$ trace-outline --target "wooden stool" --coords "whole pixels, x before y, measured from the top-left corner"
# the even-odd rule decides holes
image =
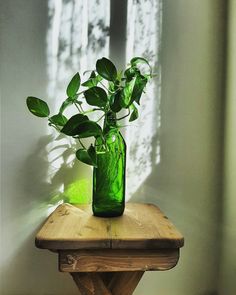
[[[48,218],[36,237],[36,246],[39,248],[48,249],[59,253],[59,270],[63,272],[70,272],[82,295],[131,295],[138,284],[145,271],[156,270],[167,270],[172,268],[177,264],[179,257],[179,248],[183,246],[184,242],[184,238],[157,206],[151,204],[131,203],[127,203],[125,211],[123,216],[114,218],[103,218],[92,216],[91,205],[85,205],[75,206],[67,204],[60,205]]]

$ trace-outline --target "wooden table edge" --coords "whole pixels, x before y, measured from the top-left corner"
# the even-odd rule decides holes
[[[64,272],[104,272],[137,271],[152,271],[157,270],[162,271],[171,269],[177,265],[180,255],[180,249],[154,249],[150,250],[146,249],[145,250],[133,249],[124,250],[120,249],[108,249],[104,251],[100,249],[98,250],[58,250],[59,255],[58,259],[59,265],[59,271]]]

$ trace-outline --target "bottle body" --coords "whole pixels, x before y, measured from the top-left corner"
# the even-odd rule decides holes
[[[97,157],[97,167],[94,167],[93,174],[93,202],[92,206],[94,215],[104,217],[113,217],[122,215],[125,207],[125,180],[126,158],[126,145],[124,139],[118,129],[106,117],[104,126],[105,132],[104,138],[98,137],[95,142]]]

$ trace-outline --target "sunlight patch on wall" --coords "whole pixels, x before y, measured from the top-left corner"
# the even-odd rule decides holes
[[[127,199],[129,199],[139,188],[152,171],[153,167],[160,162],[160,146],[159,142],[160,114],[160,96],[161,92],[160,59],[161,28],[162,4],[160,0],[147,0],[143,1],[133,0],[128,0],[127,36],[126,55],[126,61],[129,62],[132,57],[139,56],[147,58],[157,75],[151,83],[147,85],[147,92],[142,96],[139,117],[136,121],[127,128],[125,135],[128,149],[127,156]]]

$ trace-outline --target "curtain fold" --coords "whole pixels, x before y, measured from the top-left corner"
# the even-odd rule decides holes
[[[104,0],[80,1],[72,0],[49,0],[49,28],[47,41],[49,88],[48,90],[51,97],[58,95],[64,97],[66,84],[77,71],[81,73],[88,69],[93,69],[97,59],[103,56],[108,56],[109,52],[109,35],[110,13],[110,0]]]
[[[140,56],[146,58],[150,63],[155,74],[155,78],[147,87],[146,93],[142,95],[141,104],[138,108],[139,110],[139,119],[125,129],[128,153],[127,164],[127,199],[129,199],[142,185],[146,179],[151,173],[153,168],[160,162],[160,143],[159,132],[161,121],[160,105],[161,95],[161,71],[160,56],[161,42],[162,20],[162,0],[147,0],[143,1],[133,0],[129,0],[128,4],[126,58],[127,63],[135,56]]]

